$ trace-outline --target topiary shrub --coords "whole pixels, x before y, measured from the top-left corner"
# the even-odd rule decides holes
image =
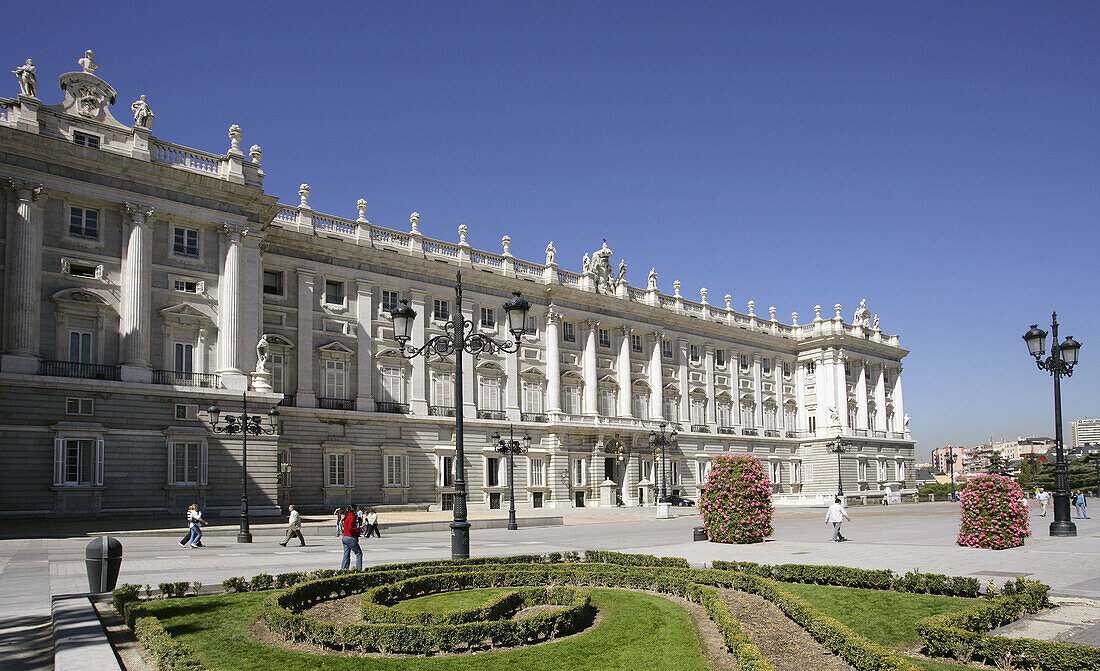
[[[742,454],[726,454],[715,457],[710,472],[699,499],[699,503],[708,537],[712,542],[733,543],[752,543],[761,542],[773,532],[772,524],[773,508],[771,500],[771,484],[760,462],[754,456]]]
[[[998,475],[981,475],[970,480],[961,496],[961,522],[957,540],[958,545],[989,549],[1004,549],[1023,545],[1026,537],[1030,535],[1028,508],[1021,488],[1012,478]]]

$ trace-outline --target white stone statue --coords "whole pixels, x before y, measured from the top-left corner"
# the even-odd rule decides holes
[[[595,274],[596,288],[599,293],[609,294],[613,292],[611,284],[613,272],[610,260],[613,252],[606,246],[606,240],[604,240],[602,248],[593,253],[590,268]]]
[[[26,64],[13,71],[20,83],[21,95],[37,98],[37,91],[36,68],[31,59],[27,59]]]
[[[909,432],[909,427],[911,416],[906,412],[903,417],[903,428],[905,432]]]
[[[647,285],[647,290],[654,291],[658,290],[657,282],[658,276],[656,272],[655,273],[655,268],[651,268],[651,270],[648,276]]]
[[[553,241],[550,241],[547,246],[545,251],[546,253],[546,266],[555,263],[556,251],[557,251],[554,246]]]
[[[618,274],[617,279],[621,282],[625,281],[625,277],[627,270],[627,265],[624,260],[621,259],[618,268]]]
[[[872,327],[875,331],[880,330],[879,327],[879,319],[877,315],[878,314],[875,314],[873,320]]]
[[[839,411],[835,405],[830,405],[828,409],[830,417],[831,423],[838,426],[840,418]]]
[[[151,128],[155,116],[147,102],[145,95],[141,95],[139,100],[135,101],[132,105],[135,126],[146,128]]]
[[[268,365],[270,346],[266,334],[261,336],[261,337],[256,346],[257,358],[256,372],[260,373],[264,373],[268,372],[267,363]]]
[[[859,307],[856,311],[852,322],[854,326],[866,327],[870,326],[871,313],[866,306],[866,300],[862,298]]]
[[[582,259],[582,273],[588,273],[590,269],[590,261],[588,253],[585,253]]]
[[[90,50],[86,50],[84,57],[78,60],[78,63],[86,74],[90,74],[94,75],[96,70],[99,69],[99,65],[95,61],[93,52]]]

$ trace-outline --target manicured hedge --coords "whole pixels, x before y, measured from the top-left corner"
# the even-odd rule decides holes
[[[789,564],[776,565],[716,560],[712,562],[713,569],[737,571],[785,582],[808,583],[916,593],[922,593],[975,598],[980,594],[980,581],[972,577],[910,572],[901,577],[888,570],[862,569],[838,566]]]
[[[726,646],[737,658],[740,671],[775,671],[774,665],[765,657],[742,629],[738,620],[734,617],[727,604],[719,597],[717,589],[693,583],[689,585],[687,597],[703,606],[722,634]]]
[[[456,624],[475,621],[504,619],[511,616],[521,609],[536,605],[564,605],[585,608],[590,600],[590,591],[559,586],[553,587],[531,587],[512,590],[494,597],[483,605],[440,613],[399,611],[377,600],[390,592],[384,586],[368,590],[364,595],[361,605],[362,617],[366,622],[413,625],[427,625]],[[439,576],[426,576],[410,580],[433,582]],[[437,582],[441,585],[450,583],[444,579]],[[449,588],[438,591],[451,591]]]
[[[688,568],[689,564],[686,559],[677,557],[660,557],[644,554],[628,554],[608,551],[586,550],[584,554],[584,561],[588,563],[603,563],[619,565],[659,567],[677,567]]]
[[[155,660],[160,671],[206,671],[206,667],[201,663],[195,653],[187,646],[169,635],[156,617],[146,616],[139,616],[133,622],[132,626],[135,637],[146,649]],[[131,605],[131,610],[140,610]]]
[[[749,454],[722,454],[713,459],[710,473],[699,497],[699,504],[708,537],[712,542],[731,543],[754,543],[761,542],[772,533],[773,506],[771,500],[771,485],[759,460]]]

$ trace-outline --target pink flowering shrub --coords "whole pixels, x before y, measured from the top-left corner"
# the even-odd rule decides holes
[[[752,543],[761,542],[773,532],[772,524],[773,506],[771,500],[771,484],[761,464],[755,457],[745,454],[725,454],[716,456],[700,497],[699,503],[707,533],[710,541],[728,543]]]
[[[957,540],[958,545],[989,549],[1004,549],[1023,545],[1026,537],[1030,535],[1029,513],[1022,489],[1012,478],[998,475],[981,475],[970,480],[961,497],[961,522]]]

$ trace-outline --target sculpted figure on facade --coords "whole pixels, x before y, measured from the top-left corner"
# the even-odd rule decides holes
[[[95,71],[99,69],[99,65],[95,61],[93,52],[90,50],[86,50],[84,57],[78,60],[78,63],[81,67],[84,73],[94,75]]]
[[[872,328],[875,330],[879,330],[879,319],[877,315],[878,314],[876,314],[873,319]]]
[[[37,89],[36,68],[31,59],[27,59],[25,65],[21,66],[12,72],[16,75],[20,85],[20,91],[21,95],[37,98]]]
[[[862,299],[858,308],[855,313],[853,320],[853,325],[861,327],[870,327],[871,313],[866,306],[866,300]]]
[[[135,126],[146,128],[151,128],[155,116],[147,102],[145,95],[141,95],[139,99],[132,104]]]
[[[582,259],[582,273],[587,274],[590,270],[590,261],[588,253],[585,253]]]
[[[269,358],[270,348],[269,342],[267,338],[267,334],[263,334],[259,340],[256,347],[257,359],[256,372],[266,373],[268,370],[267,366]]]
[[[903,417],[903,428],[905,432],[909,432],[909,426],[911,417],[907,412]]]
[[[647,290],[654,291],[658,290],[657,282],[658,276],[656,272],[655,273],[655,268],[651,268],[651,270],[648,276],[647,285]]]
[[[839,424],[840,417],[838,408],[834,405],[830,405],[828,409],[830,417],[831,423],[835,425]]]
[[[546,259],[545,264],[548,265],[555,263],[556,251],[557,251],[554,246],[553,241],[550,241],[547,246],[545,251],[546,253]]]
[[[624,260],[621,259],[618,267],[618,271],[617,280],[621,282],[625,281],[625,278],[627,270],[627,265]]]
[[[610,258],[613,252],[607,247],[605,239],[601,248],[592,254],[591,269],[595,274],[596,286],[597,292],[608,294],[612,293],[612,289],[613,269],[611,265]]]

